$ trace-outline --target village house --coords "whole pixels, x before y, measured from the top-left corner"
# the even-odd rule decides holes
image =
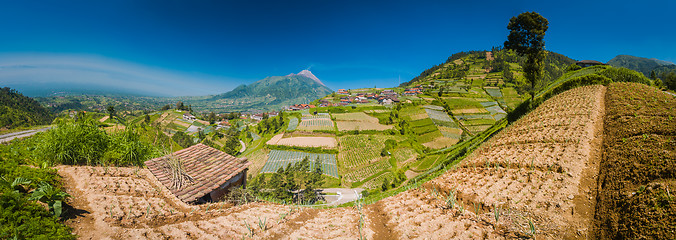
[[[420,94],[422,94],[422,89],[418,88],[413,88],[409,89],[406,89],[403,94],[403,95],[410,96],[414,96]]]
[[[601,65],[608,65],[601,62],[593,60],[580,60],[582,61],[577,61],[576,64],[577,65],[583,68],[592,66]]]
[[[192,121],[196,120],[196,117],[193,115],[187,112],[183,114],[183,119],[186,120],[191,121],[192,119]]]
[[[230,127],[230,123],[226,120],[227,121],[218,122],[217,125],[216,129],[218,130],[223,128],[227,128]]]
[[[397,94],[394,90],[388,89],[387,90],[383,90],[381,93],[381,95],[388,96],[396,96]]]
[[[349,95],[349,92],[344,89],[340,89],[335,93],[345,95]]]
[[[175,196],[182,201],[186,203],[197,204],[218,201],[222,200],[232,189],[246,186],[246,179],[248,168],[251,163],[245,158],[237,158],[201,143],[178,151],[165,156],[146,161],[145,164],[154,177]]]
[[[289,107],[288,110],[293,111],[301,110],[305,109],[316,108],[316,106],[311,104],[296,104]]]
[[[273,117],[277,117],[279,113],[277,112],[269,112],[268,115],[268,117],[273,118]]]

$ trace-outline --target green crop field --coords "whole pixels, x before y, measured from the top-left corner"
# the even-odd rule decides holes
[[[473,98],[455,97],[451,97],[453,98],[446,98],[445,100],[451,109],[466,109],[477,108],[481,108],[482,106],[478,101]]]
[[[300,130],[312,131],[313,130],[326,130],[330,131],[335,130],[333,121],[328,118],[318,118],[316,119],[304,120],[300,122],[300,123],[297,129]]]
[[[287,131],[295,131],[298,126],[299,122],[298,118],[294,117],[291,117],[289,121],[289,123],[287,127]]]
[[[390,182],[394,179],[394,175],[390,172],[386,172],[364,183],[361,187],[365,189],[373,189],[380,188],[382,185],[383,181],[387,178]]]
[[[339,150],[338,159],[343,167],[346,169],[352,169],[367,164],[373,160],[380,157],[381,150],[385,147],[384,142],[388,139],[395,139],[395,137],[386,135],[346,135],[338,138],[339,146]]]
[[[301,161],[307,156],[310,161],[310,169],[314,169],[314,160],[318,158],[321,162],[321,167],[324,174],[330,176],[338,178],[338,174],[335,155],[333,154],[319,154],[302,152],[292,151],[271,150],[269,154],[266,162],[261,171],[261,173],[272,173],[277,172],[278,168],[285,167],[290,164],[294,164]]]
[[[381,160],[376,162],[352,171],[343,175],[343,179],[350,182],[356,182],[361,181],[373,175],[381,172],[390,168],[391,166],[389,162],[385,160]]]

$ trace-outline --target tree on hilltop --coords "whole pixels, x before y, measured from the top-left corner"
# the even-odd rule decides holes
[[[115,113],[116,112],[114,107],[113,105],[109,105],[107,108],[107,110],[109,114],[109,118],[112,120]]]
[[[543,64],[546,53],[544,49],[545,44],[544,39],[545,33],[548,28],[548,20],[535,12],[525,12],[520,14],[516,17],[512,17],[507,27],[511,31],[508,36],[508,40],[504,42],[505,49],[511,49],[516,51],[519,55],[528,57],[523,65],[524,76],[531,85],[531,100],[534,98],[537,81],[542,78],[544,65]]]

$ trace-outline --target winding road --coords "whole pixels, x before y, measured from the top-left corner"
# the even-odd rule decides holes
[[[328,188],[322,190],[322,193],[334,193],[337,195],[323,195],[327,203],[321,205],[334,206],[339,205],[361,199],[361,192],[365,189],[357,188],[352,189],[346,188]]]
[[[0,143],[5,143],[17,138],[22,138],[31,136],[39,132],[43,132],[48,130],[52,128],[53,127],[45,127],[47,128],[43,128],[35,130],[29,130],[11,133],[0,135]]]

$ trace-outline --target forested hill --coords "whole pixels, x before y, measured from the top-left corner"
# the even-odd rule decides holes
[[[650,77],[650,73],[657,68],[663,67],[674,69],[676,66],[672,63],[656,59],[651,59],[633,56],[627,55],[619,55],[608,61],[608,64],[614,67],[622,67],[637,71],[643,73],[646,77]]]
[[[295,104],[308,103],[332,93],[333,91],[324,85],[316,77],[306,70],[298,74],[291,74],[284,76],[271,76],[248,85],[241,85],[229,92],[217,95],[205,100],[196,102],[191,102],[192,107],[200,111],[224,111],[277,110],[282,107]]]
[[[518,88],[525,88],[526,83],[522,77],[521,68],[521,64],[526,60],[525,57],[521,57],[512,51],[506,50],[499,48],[494,48],[490,51],[475,51],[461,52],[453,54],[443,63],[434,66],[424,71],[418,76],[407,82],[400,84],[403,87],[416,85],[418,82],[430,80],[447,80],[462,79],[470,75],[478,74],[477,70],[482,69],[489,73],[493,73],[502,72],[506,80],[511,84]],[[544,86],[564,74],[567,67],[576,61],[564,55],[553,52],[547,51],[547,56],[544,61],[544,73],[543,80],[538,84]],[[488,55],[492,59],[486,59]]]
[[[6,87],[0,89],[0,128],[12,128],[24,126],[28,126],[51,123],[53,116],[49,110],[33,99],[24,95],[13,89]]]

